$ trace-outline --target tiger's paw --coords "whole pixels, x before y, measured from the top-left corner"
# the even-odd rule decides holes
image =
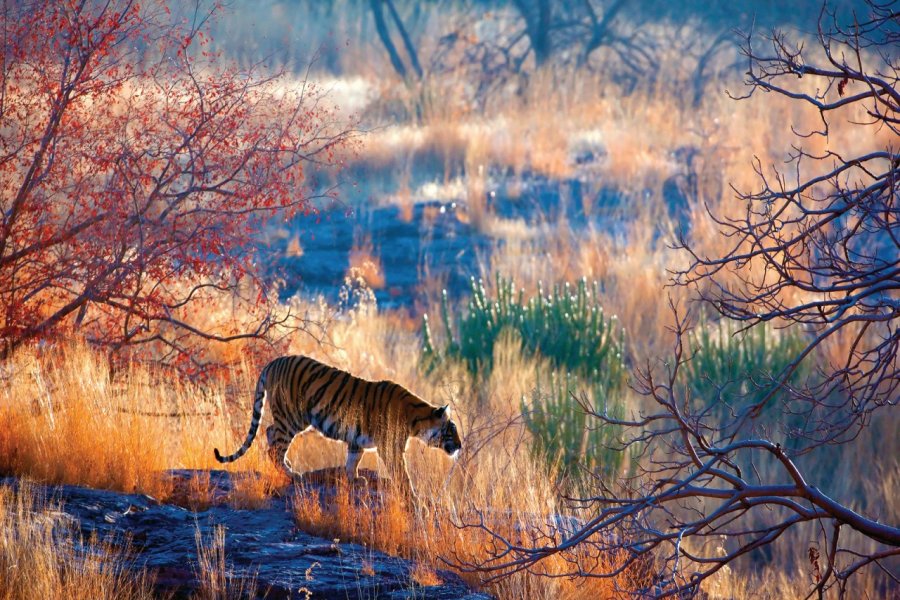
[[[369,488],[369,481],[366,477],[359,475],[350,478],[350,483],[352,487]]]

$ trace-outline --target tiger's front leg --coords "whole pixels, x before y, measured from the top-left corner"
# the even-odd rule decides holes
[[[379,447],[379,452],[384,463],[389,473],[395,489],[403,501],[410,502],[417,500],[417,496],[414,491],[412,486],[407,464],[405,457],[406,444],[406,440],[401,444],[392,444]]]
[[[368,482],[365,477],[359,476],[358,468],[363,456],[363,449],[359,446],[355,444],[348,444],[348,453],[346,465],[346,474],[349,482],[352,484],[367,486]]]
[[[408,468],[408,464],[404,455],[401,454],[400,459],[400,463],[402,467],[396,478],[401,497],[403,499],[410,502],[416,502],[419,498],[412,486],[411,479]]]

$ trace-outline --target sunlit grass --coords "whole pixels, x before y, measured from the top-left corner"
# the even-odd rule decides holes
[[[58,507],[42,496],[27,481],[16,487],[0,486],[0,597],[4,600],[23,600],[35,598],[62,598],[76,600],[148,600],[154,598],[151,579],[144,573],[126,571],[125,566],[128,548],[124,540],[108,540],[84,539],[72,524],[62,519]]]
[[[195,541],[198,559],[195,572],[199,583],[197,593],[193,596],[194,600],[238,600],[258,595],[255,577],[236,577],[230,576],[226,560],[225,541],[225,527],[220,525],[215,527],[209,538],[204,538],[199,529],[195,530]]]
[[[251,383],[238,373],[232,382],[214,381],[204,386],[180,385],[170,377],[166,385],[149,386],[150,374],[138,365],[111,377],[104,357],[78,345],[41,352],[23,350],[9,364],[0,421],[3,433],[0,457],[3,471],[47,481],[149,493],[199,511],[211,504],[212,483],[200,473],[175,490],[162,471],[172,468],[208,469],[221,467],[212,459],[212,447],[231,448],[239,445],[249,420]],[[398,329],[396,317],[371,312],[335,326],[334,337],[351,336],[370,351],[352,355],[328,345],[306,350],[327,357],[329,349],[349,363],[348,368],[377,377],[390,375],[436,403],[448,400],[456,404],[471,447],[459,464],[414,440],[407,454],[413,482],[428,509],[401,504],[392,496],[377,510],[351,503],[345,490],[325,511],[310,499],[297,503],[298,520],[313,532],[342,539],[362,541],[379,550],[416,559],[427,569],[445,568],[441,558],[453,559],[444,552],[452,547],[458,558],[477,562],[481,546],[472,539],[474,532],[453,526],[453,518],[474,509],[535,519],[565,511],[556,499],[553,476],[529,451],[526,433],[520,423],[496,434],[489,414],[514,416],[519,399],[530,385],[525,380],[515,390],[504,383],[532,364],[502,347],[486,394],[470,395],[471,378],[464,370],[445,369],[434,380],[421,377],[417,367],[419,344],[400,344],[397,336],[416,336]],[[231,468],[242,471],[229,503],[240,508],[260,507],[273,492],[283,492],[285,481],[265,457],[261,442]],[[290,451],[293,464],[302,471],[343,464],[346,447],[312,432],[298,438]],[[543,590],[539,596],[550,598],[565,584],[523,574],[496,586],[496,590]],[[28,394],[44,397],[37,408],[10,400]],[[367,454],[362,467],[380,469],[375,454]],[[356,366],[350,356],[368,359]],[[217,412],[228,396],[228,410]]]
[[[239,373],[206,386],[184,381],[176,376],[133,364],[113,373],[105,356],[77,343],[25,348],[4,365],[5,377],[0,388],[0,471],[22,475],[41,481],[146,493],[165,500],[173,493],[173,482],[163,474],[166,469],[206,469],[222,467],[215,461],[211,448],[235,444],[225,400],[238,388],[244,398],[248,388]],[[253,504],[253,495],[262,497],[268,483],[255,484],[247,478],[238,485],[240,504]],[[275,477],[276,471],[258,448],[254,448],[243,466]],[[202,503],[203,482],[195,481],[193,492],[186,494]]]

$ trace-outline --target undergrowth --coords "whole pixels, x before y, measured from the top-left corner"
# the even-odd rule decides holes
[[[539,376],[534,387],[520,403],[525,425],[535,437],[534,452],[542,457],[563,476],[570,476],[583,469],[600,470],[609,475],[617,472],[623,461],[623,453],[616,448],[614,428],[592,427],[589,411],[622,415],[626,376],[624,329],[620,327],[615,316],[606,316],[600,301],[602,288],[597,281],[590,284],[583,278],[574,285],[567,283],[554,285],[548,293],[540,283],[535,294],[526,296],[525,289],[516,289],[515,281],[497,274],[493,295],[481,281],[471,280],[471,295],[463,308],[451,309],[445,292],[442,297],[440,319],[445,342],[436,344],[426,315],[423,319],[422,365],[433,370],[450,361],[462,362],[477,380],[484,380],[492,372],[496,348],[502,343],[510,344],[525,356],[546,359],[554,367],[543,382]]]
[[[789,396],[783,385],[804,382],[810,372],[808,364],[801,362],[784,384],[779,383],[779,378],[806,347],[806,340],[794,330],[776,329],[771,323],[762,323],[742,332],[737,324],[727,321],[712,323],[702,320],[689,335],[690,360],[685,365],[683,376],[694,402],[701,406],[708,406],[712,416],[718,420],[727,419],[771,395],[760,415],[771,424],[782,418],[782,402]]]
[[[355,492],[345,484],[338,484],[336,493],[326,498],[313,490],[300,494],[294,505],[295,518],[302,529],[325,538],[356,543],[415,561],[415,570],[432,574],[431,584],[440,582],[439,571],[454,569],[469,583],[504,598],[616,598],[645,584],[646,573],[631,567],[613,578],[540,577],[523,571],[483,585],[483,574],[471,568],[483,563],[498,551],[498,538],[478,525],[486,525],[492,532],[513,543],[529,544],[531,533],[560,517],[542,511],[537,513],[475,508],[475,504],[455,494],[426,498],[417,508],[399,500],[388,485],[381,493]],[[548,574],[563,573],[575,562],[592,565],[596,570],[613,569],[622,559],[614,552],[602,552],[590,542],[542,562],[541,569]]]
[[[76,600],[149,600],[154,598],[152,580],[146,573],[129,571],[126,567],[130,548],[123,540],[100,540],[95,537],[85,538],[73,523],[64,520],[54,503],[43,497],[26,481],[14,487],[0,485],[0,600],[29,600],[35,598]]]
[[[548,381],[538,380],[530,398],[522,398],[522,411],[525,424],[535,437],[534,450],[556,468],[561,476],[578,478],[587,473],[602,476],[607,479],[614,478],[619,472],[628,454],[623,448],[619,438],[620,432],[617,427],[610,425],[600,426],[590,413],[604,414],[620,420],[624,415],[624,400],[621,390],[609,390],[601,383],[585,383],[578,377],[566,372],[552,371]]]
[[[526,298],[525,291],[516,289],[515,281],[496,274],[496,295],[490,295],[481,281],[471,280],[471,294],[464,309],[457,310],[453,316],[445,293],[442,298],[441,317],[445,340],[441,346],[436,345],[426,315],[423,322],[423,365],[437,365],[446,360],[461,360],[472,373],[482,377],[491,371],[495,344],[505,329],[517,332],[521,341],[521,351],[528,356],[538,355],[548,359],[556,366],[586,378],[608,390],[620,390],[625,380],[624,333],[615,316],[606,316],[600,301],[600,284],[581,279],[574,287],[567,283],[556,285],[546,292],[541,285],[536,293]]]

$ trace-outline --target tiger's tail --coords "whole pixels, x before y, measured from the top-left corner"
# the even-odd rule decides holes
[[[264,406],[266,401],[267,393],[265,387],[265,372],[260,377],[257,383],[250,426],[245,440],[241,447],[235,452],[228,456],[222,456],[218,448],[214,448],[214,454],[217,461],[221,463],[228,463],[236,460],[245,454],[252,444],[258,432]]]

